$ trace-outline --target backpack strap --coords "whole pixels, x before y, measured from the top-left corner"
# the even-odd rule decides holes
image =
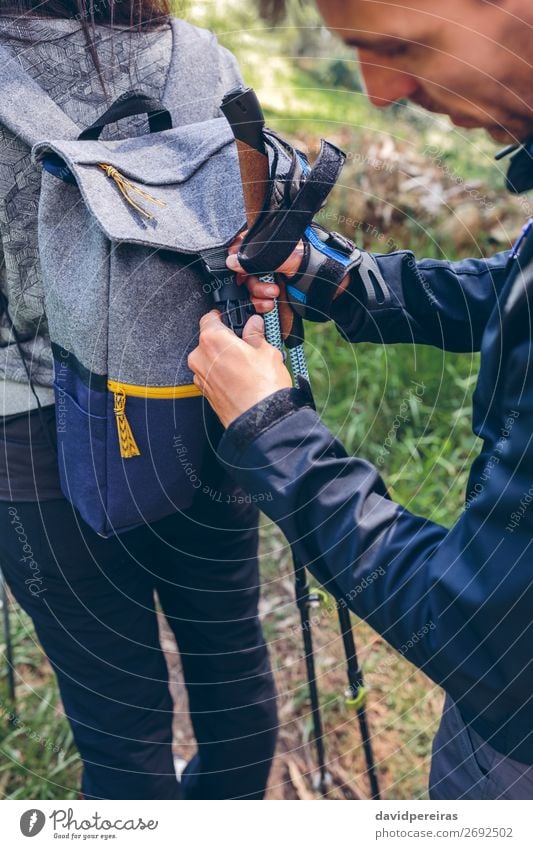
[[[339,148],[329,142],[322,140],[319,154],[312,169],[302,154],[271,130],[263,130],[263,136],[266,144],[274,154],[271,166],[270,184],[265,205],[246,234],[238,254],[241,265],[250,274],[264,274],[280,267],[290,255],[311,224],[315,215],[322,207],[339,178],[346,156]]]
[[[0,123],[30,147],[44,138],[58,138],[75,139],[79,135],[80,129],[61,109],[55,102],[22,67],[17,57],[13,55],[0,45]]]
[[[172,113],[174,127],[205,121],[220,115],[220,106],[224,92],[221,88],[222,83],[221,62],[222,50],[214,34],[204,29],[198,28],[180,19],[172,18],[171,23],[173,38],[172,50],[165,92],[162,98],[164,104]]]
[[[137,115],[146,114],[148,118],[150,133],[156,133],[172,128],[172,116],[159,101],[146,95],[140,91],[128,91],[120,97],[98,118],[88,127],[80,133],[78,140],[97,140],[105,126],[123,119]]]

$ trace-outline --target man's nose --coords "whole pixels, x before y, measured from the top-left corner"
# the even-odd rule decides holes
[[[358,56],[366,93],[372,104],[378,107],[383,108],[403,98],[407,98],[415,92],[419,86],[416,78],[392,67],[392,59],[377,54],[366,50],[358,50]]]

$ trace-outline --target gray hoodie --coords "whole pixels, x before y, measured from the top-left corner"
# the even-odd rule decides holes
[[[155,98],[161,98],[166,84],[172,50],[180,47],[174,44],[170,24],[166,23],[156,30],[140,32],[121,27],[97,26],[95,43],[107,91],[104,91],[87,46],[80,22],[76,20],[30,17],[24,18],[0,15],[0,44],[13,55],[42,88],[81,129],[93,123],[115,99],[126,92],[137,89]],[[0,124],[0,290],[7,300],[9,317],[2,311],[0,318],[0,416],[33,408],[37,403],[29,387],[29,373],[42,405],[54,402],[52,357],[44,306],[37,241],[37,214],[41,175],[40,169],[31,163],[29,147]],[[220,76],[217,96],[238,84],[240,79],[235,60],[224,48],[220,48]],[[148,131],[145,117],[135,117],[121,123],[121,131],[116,125],[105,128],[101,138],[118,138],[122,135],[135,136]],[[25,355],[22,362],[11,328],[11,320],[15,326]],[[184,28],[184,33],[194,37],[194,28]]]

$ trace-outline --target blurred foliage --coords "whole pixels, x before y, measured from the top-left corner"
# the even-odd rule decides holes
[[[344,89],[351,91],[362,92],[362,84],[360,75],[356,61],[353,59],[348,59],[341,57],[335,57],[328,59],[323,59],[318,62],[313,64],[309,69],[309,74],[311,78],[315,80],[318,85],[324,88],[329,88]]]

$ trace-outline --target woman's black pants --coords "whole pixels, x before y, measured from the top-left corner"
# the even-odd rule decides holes
[[[262,798],[276,742],[277,725],[275,693],[267,651],[258,619],[257,511],[238,490],[227,488],[204,495],[192,509],[110,539],[99,538],[83,523],[66,499],[36,503],[0,502],[0,553],[2,570],[18,603],[32,618],[39,640],[57,675],[63,702],[83,764],[82,794],[88,799],[193,799]],[[172,721],[179,725],[183,718],[173,713],[167,665],[160,641],[157,613],[157,599],[178,644],[189,701],[189,710],[198,746],[196,754],[184,752],[189,761],[180,786],[175,776],[172,750]]]

